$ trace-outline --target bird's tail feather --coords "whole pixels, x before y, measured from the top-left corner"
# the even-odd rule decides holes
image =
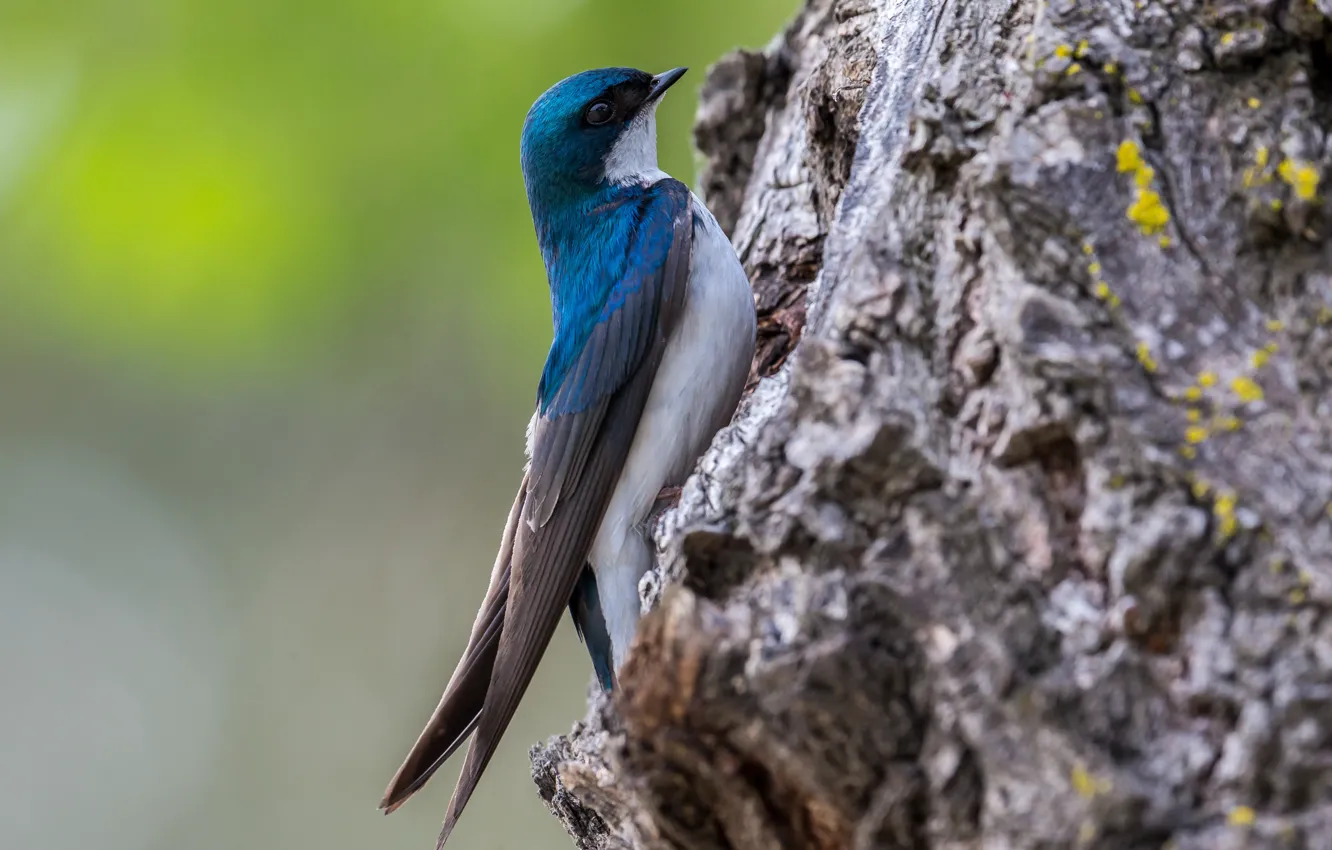
[[[392,812],[423,786],[433,774],[467,739],[475,729],[489,686],[506,612],[514,540],[527,489],[527,482],[524,478],[510,512],[485,599],[478,613],[465,651],[448,683],[442,698],[411,750],[387,787],[379,807],[387,814]]]
[[[595,574],[590,565],[585,565],[569,603],[570,614],[578,634],[587,647],[599,683],[604,691],[610,692],[613,688],[614,672],[611,641],[602,611]]]

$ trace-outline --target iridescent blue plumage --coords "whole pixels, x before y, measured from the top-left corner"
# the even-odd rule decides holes
[[[576,218],[581,226],[551,227],[545,239],[539,239],[547,267],[553,312],[554,338],[538,388],[538,412],[543,416],[556,416],[583,411],[599,399],[618,389],[641,363],[656,330],[662,271],[674,239],[676,219],[687,214],[690,193],[678,180],[666,179],[651,185],[607,186],[594,193],[581,208],[558,211],[555,215]],[[620,311],[628,311],[623,330],[600,346],[587,346],[598,327],[604,327]]]

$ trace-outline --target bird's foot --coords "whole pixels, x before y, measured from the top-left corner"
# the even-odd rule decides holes
[[[682,491],[682,486],[671,486],[662,488],[655,498],[654,503],[654,509],[659,510],[663,510],[678,504]]]
[[[682,491],[682,487],[675,486],[662,488],[655,498],[647,519],[647,527],[651,528],[666,512],[678,504]]]

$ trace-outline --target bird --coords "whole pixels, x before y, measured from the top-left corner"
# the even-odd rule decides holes
[[[662,491],[681,486],[717,432],[731,420],[743,392],[755,348],[756,314],[752,289],[741,262],[715,217],[687,186],[658,168],[656,110],[664,94],[685,75],[686,67],[655,74],[619,67],[584,71],[554,84],[533,103],[524,120],[520,145],[521,171],[551,298],[553,338],[537,387],[535,410],[527,428],[525,470],[505,525],[489,584],[461,657],[431,718],[387,787],[379,808],[393,812],[474,734],[436,844],[442,849],[483,774],[567,608],[602,689],[612,691],[641,616],[638,583],[653,562],[647,520]]]

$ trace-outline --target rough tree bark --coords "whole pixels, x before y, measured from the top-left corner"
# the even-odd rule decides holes
[[[769,49],[725,57],[708,76],[697,123],[705,195],[735,239],[760,300],[761,343],[753,391],[657,529],[661,569],[643,583],[648,613],[613,702],[594,696],[587,720],[533,753],[536,783],[581,848],[607,848],[1332,848],[1332,264],[1327,183],[1332,159],[1332,0],[811,0]]]

